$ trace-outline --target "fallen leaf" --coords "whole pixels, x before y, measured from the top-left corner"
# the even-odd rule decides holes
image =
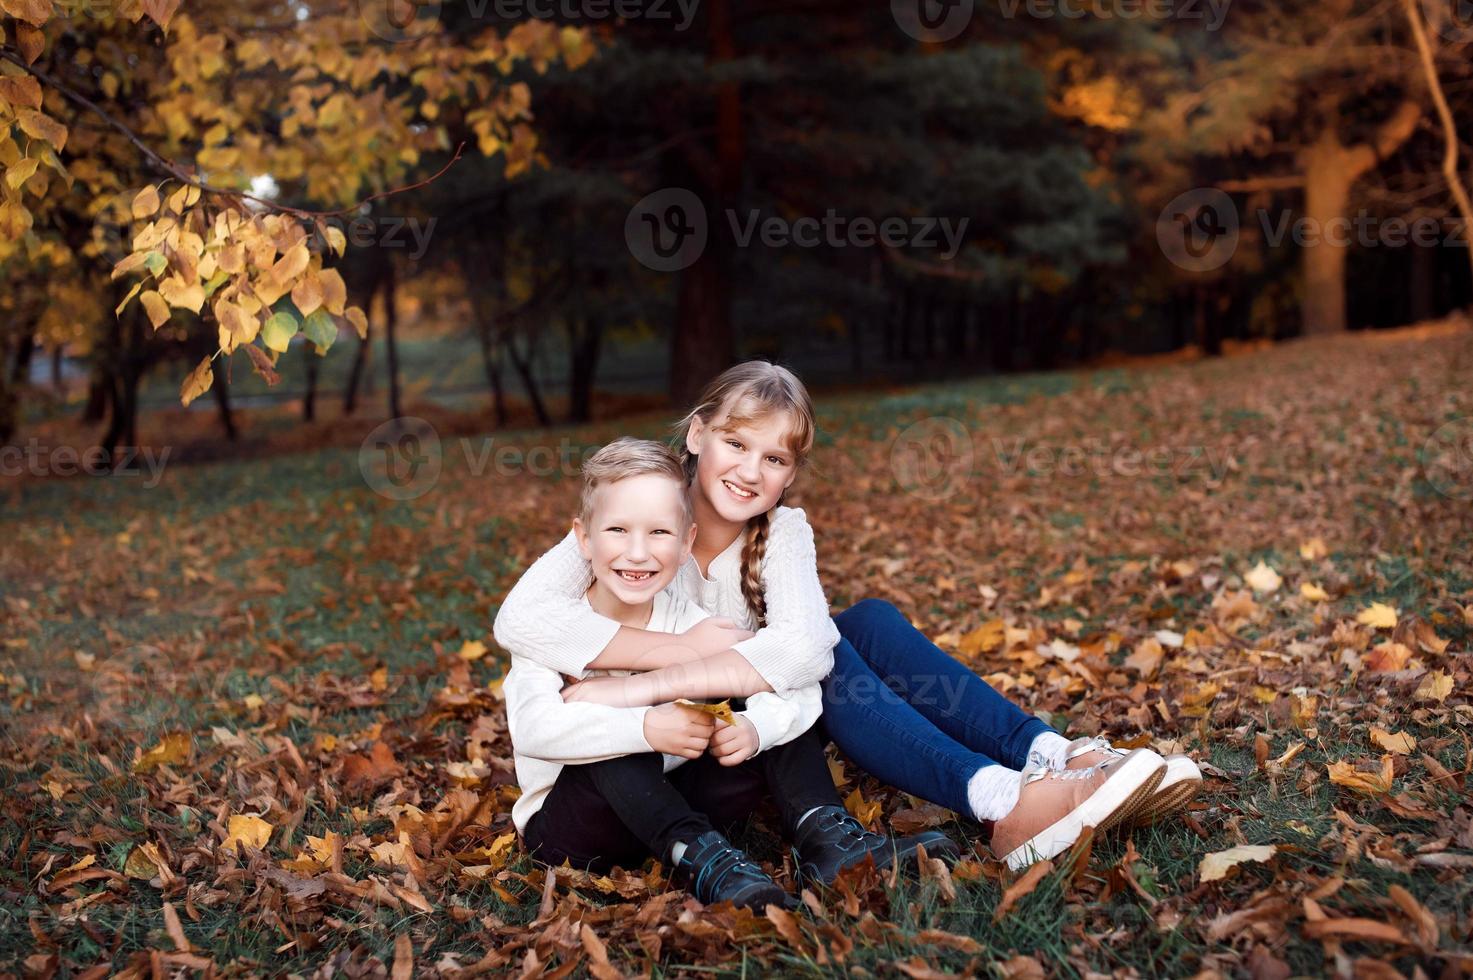
[[[1256,593],[1267,594],[1277,591],[1282,583],[1282,578],[1275,570],[1260,560],[1256,566],[1244,576],[1244,580]]]
[[[391,749],[383,741],[374,741],[368,756],[353,753],[343,758],[343,777],[347,786],[352,789],[371,789],[405,773],[404,769],[396,760]]]
[[[466,641],[458,652],[458,656],[465,661],[475,661],[481,659],[487,651],[486,645],[482,641],[476,640],[471,641]]]
[[[1367,654],[1363,662],[1367,673],[1391,673],[1404,669],[1412,654],[1412,650],[1403,644],[1388,640],[1378,645]]]
[[[272,825],[257,815],[230,815],[227,825],[227,835],[220,848],[227,852],[233,849],[238,852],[241,846],[259,849],[264,849],[274,829]]]
[[[391,980],[411,980],[414,972],[414,959],[412,943],[408,934],[401,933],[396,936],[394,958],[391,974]]]
[[[1401,755],[1409,754],[1416,747],[1416,739],[1410,734],[1405,732],[1395,733],[1390,733],[1378,727],[1372,727],[1369,734],[1371,742],[1385,751]]]
[[[1427,673],[1412,696],[1418,701],[1430,701],[1443,702],[1453,691],[1453,679],[1451,675],[1441,670]]]
[[[1302,558],[1307,561],[1313,561],[1321,559],[1327,556],[1327,548],[1324,541],[1318,537],[1314,537],[1300,544],[1299,551]]]
[[[1385,754],[1382,758],[1380,771],[1369,772],[1358,769],[1355,764],[1343,760],[1332,763],[1327,767],[1331,782],[1368,795],[1377,795],[1389,793],[1392,787],[1394,769],[1391,754]]]
[[[1310,601],[1321,602],[1329,601],[1330,597],[1328,593],[1317,584],[1305,581],[1300,584],[1300,593],[1302,597]]]
[[[1040,882],[1052,872],[1054,867],[1052,861],[1044,860],[1033,864],[1014,882],[1006,888],[993,913],[993,922],[1000,922],[1020,899],[1032,893]]]
[[[1363,918],[1326,918],[1321,920],[1306,922],[1303,929],[1305,935],[1314,939],[1341,938],[1365,941],[1379,941],[1410,945],[1411,941],[1400,929],[1386,922]]]
[[[193,754],[193,741],[188,733],[176,732],[167,734],[159,743],[143,753],[134,766],[134,772],[149,772],[161,765],[176,766],[188,761]]]
[[[1378,602],[1374,602],[1356,615],[1356,621],[1361,624],[1378,629],[1390,629],[1396,627],[1398,613],[1396,609],[1388,605]]]
[[[1222,851],[1209,854],[1202,859],[1199,866],[1200,880],[1205,883],[1225,878],[1231,869],[1242,863],[1253,862],[1268,862],[1277,851],[1276,845],[1242,845]]]

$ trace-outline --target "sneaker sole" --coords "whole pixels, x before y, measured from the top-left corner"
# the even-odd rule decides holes
[[[1203,785],[1202,779],[1188,779],[1177,783],[1172,786],[1153,795],[1141,811],[1122,824],[1129,828],[1149,826],[1164,817],[1185,808],[1201,789]]]
[[[1155,793],[1165,775],[1166,763],[1158,756],[1138,750],[1119,764],[1116,771],[1099,790],[1065,816],[1007,854],[1003,859],[1011,870],[1020,870],[1037,861],[1054,857],[1074,844],[1085,828],[1091,826],[1102,832],[1115,826],[1128,815],[1137,812]]]

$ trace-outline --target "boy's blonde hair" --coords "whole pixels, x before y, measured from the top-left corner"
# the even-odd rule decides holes
[[[763,360],[753,360],[734,365],[707,384],[694,408],[676,424],[677,441],[675,448],[688,481],[694,479],[698,459],[688,451],[687,436],[694,419],[709,426],[725,408],[726,416],[721,428],[727,430],[764,420],[776,412],[787,412],[793,421],[786,442],[799,468],[806,464],[814,442],[816,419],[812,402],[806,387],[789,369]],[[759,627],[765,623],[765,602],[760,570],[772,518],[769,511],[749,519],[742,554],[742,589],[744,598]]]
[[[590,522],[596,491],[600,486],[643,475],[659,475],[668,477],[680,487],[680,533],[687,533],[693,521],[691,505],[685,492],[686,482],[684,469],[676,454],[667,446],[651,440],[622,437],[598,449],[583,463],[581,471],[583,479],[579,517],[585,526]]]

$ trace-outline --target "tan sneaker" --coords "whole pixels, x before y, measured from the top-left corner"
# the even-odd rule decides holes
[[[1187,755],[1173,754],[1165,757],[1166,771],[1155,793],[1133,814],[1121,820],[1124,827],[1136,827],[1149,825],[1174,812],[1184,809],[1204,785],[1200,769]],[[1111,767],[1127,756],[1126,752],[1115,748],[1104,737],[1078,738],[1069,744],[1067,770]]]
[[[1019,870],[1037,861],[1053,857],[1073,846],[1087,826],[1106,831],[1133,813],[1154,794],[1166,771],[1166,762],[1151,750],[1139,749],[1125,755],[1107,768],[1098,766],[1079,769],[1051,770],[1039,768],[1025,769],[1018,803],[1008,815],[995,823],[990,848],[1014,870]]]

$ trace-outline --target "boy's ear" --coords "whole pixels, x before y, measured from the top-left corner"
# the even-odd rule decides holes
[[[573,519],[573,528],[578,544],[581,556],[586,560],[591,561],[591,549],[589,545],[587,530],[578,516]]]
[[[681,561],[683,562],[691,555],[697,534],[697,527],[696,522],[692,521],[684,540],[682,548]]]

